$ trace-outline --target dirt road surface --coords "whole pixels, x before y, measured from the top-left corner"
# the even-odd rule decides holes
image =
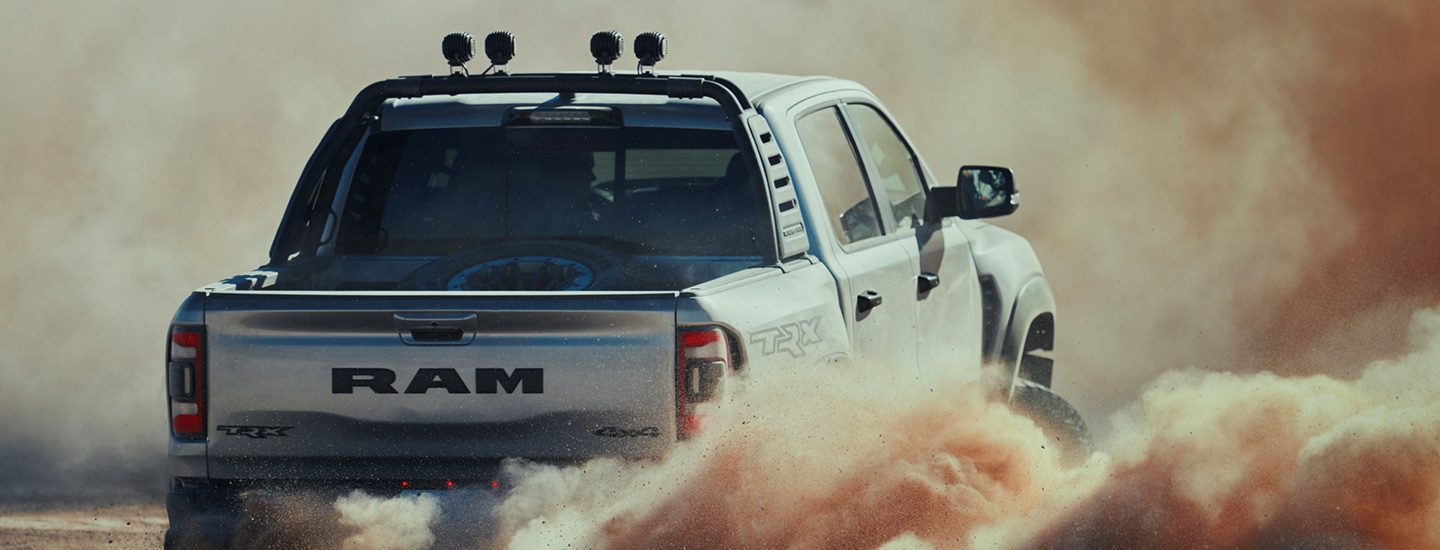
[[[83,506],[51,504],[7,504],[0,505],[0,550],[42,549],[51,550],[106,548],[137,549],[160,548],[166,524],[165,511],[161,504],[96,504]]]

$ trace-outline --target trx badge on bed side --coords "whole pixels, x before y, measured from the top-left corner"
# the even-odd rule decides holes
[[[230,436],[243,436],[254,439],[261,439],[269,437],[284,437],[288,434],[284,433],[294,427],[288,426],[250,426],[228,425],[223,425],[216,427],[221,431]]]

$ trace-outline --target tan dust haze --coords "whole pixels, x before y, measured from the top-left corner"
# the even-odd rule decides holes
[[[1150,387],[1137,407],[1116,417],[1113,467],[1106,473],[1104,485],[1080,506],[1064,510],[1047,535],[1032,545],[1043,548],[1074,538],[1104,547],[1295,547],[1303,542],[1361,540],[1387,548],[1433,548],[1440,544],[1440,370],[1440,310],[1418,311],[1410,327],[1410,352],[1398,360],[1378,362],[1365,369],[1357,381],[1342,381],[1326,376],[1284,378],[1266,373],[1251,375],[1190,371],[1164,374]]]
[[[1101,547],[1105,548],[1290,547],[1304,543],[1378,543],[1387,548],[1433,548],[1440,544],[1440,371],[1440,310],[1423,310],[1414,317],[1410,352],[1397,361],[1371,364],[1355,382],[1320,376],[1298,378],[1189,371],[1167,373],[1154,382],[1135,406],[1116,415],[1115,439],[1080,469],[1062,469],[1053,447],[1033,424],[965,387],[941,382],[933,388],[895,382],[892,376],[813,377],[798,373],[759,376],[714,432],[686,445],[660,465],[597,461],[575,468],[517,465],[522,481],[497,513],[511,547],[692,548],[872,548],[882,545],[952,547]]]
[[[1440,112],[1430,105],[1440,88],[1440,47],[1429,31],[1440,25],[1440,9],[1422,1],[1372,5],[1326,0],[1137,5],[1127,2],[940,2],[908,5],[813,3],[481,3],[302,6],[278,2],[217,5],[20,4],[0,22],[0,70],[4,80],[0,138],[0,300],[8,313],[0,323],[0,457],[3,492],[161,487],[165,423],[161,384],[161,334],[185,291],[261,263],[295,176],[325,126],[366,82],[392,75],[439,72],[438,39],[445,31],[508,28],[520,37],[516,71],[588,69],[583,39],[595,29],[664,30],[673,42],[667,66],[830,74],[859,80],[886,100],[943,183],[965,162],[1007,164],[1020,174],[1025,207],[1000,223],[1027,234],[1043,259],[1060,303],[1058,386],[1103,433],[1107,414],[1132,402],[1160,372],[1175,369],[1323,372],[1351,380],[1370,359],[1400,355],[1409,313],[1440,298],[1436,165]],[[1035,494],[1035,484],[1077,475],[1111,499],[1133,503],[1134,487],[1173,482],[1183,475],[1232,475],[1184,463],[1124,472],[1156,417],[1115,428],[1114,464],[1088,476],[1052,471],[1019,439],[994,442],[986,429],[950,437],[949,455],[1015,469],[959,499],[957,510],[926,500],[942,517],[977,526],[1017,508],[1048,515],[1063,500]],[[908,541],[948,542],[987,535],[1015,543],[1013,529],[932,531],[883,514],[872,521],[916,532]],[[1198,399],[1245,408],[1220,396],[1228,375],[1166,374]],[[1239,377],[1231,386],[1279,386],[1287,396],[1363,383]],[[997,419],[992,406],[959,398],[950,412],[892,411],[902,417]],[[1266,471],[1351,464],[1311,460],[1304,454],[1279,453]],[[1239,541],[1272,535],[1275,520],[1204,535]],[[1384,420],[1390,411],[1336,403],[1328,416]],[[920,442],[945,424],[890,425],[897,437]],[[1307,518],[1282,494],[1248,508]],[[900,462],[907,451],[873,449],[842,425],[832,436]],[[1168,487],[1209,514],[1224,498]],[[630,510],[614,534],[648,521],[644,510]],[[890,464],[853,456],[835,458],[859,470]],[[1077,500],[1077,524],[1105,522]],[[1025,449],[999,458],[966,454],[992,448]],[[1287,436],[1307,450],[1318,435],[1303,430]],[[1419,433],[1393,436],[1400,446],[1427,442]],[[859,501],[845,516],[884,508]],[[1295,486],[1274,491],[1327,491],[1327,487]]]
[[[438,506],[409,497],[382,499],[353,493],[333,503],[353,548],[416,548],[417,530],[443,532],[472,523],[496,524],[499,531],[462,542],[489,548],[1099,548],[1292,547],[1422,549],[1440,546],[1440,370],[1440,308],[1415,314],[1405,355],[1365,367],[1358,380],[1176,370],[1158,378],[1136,403],[1114,415],[1114,438],[1080,467],[1064,468],[1055,446],[1034,424],[961,381],[939,380],[928,386],[878,368],[822,377],[803,372],[753,372],[727,411],[713,418],[709,431],[656,464],[603,459],[570,468],[512,462],[513,489],[499,506],[440,519]]]

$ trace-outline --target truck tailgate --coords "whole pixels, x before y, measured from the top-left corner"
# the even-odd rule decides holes
[[[483,476],[483,472],[452,470],[509,457],[566,460],[606,455],[640,457],[661,455],[675,441],[675,293],[330,293],[224,292],[211,294],[206,305],[208,462],[211,477],[253,479],[386,479]]]

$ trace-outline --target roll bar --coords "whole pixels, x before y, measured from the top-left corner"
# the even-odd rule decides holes
[[[710,98],[721,105],[741,139],[748,139],[742,116],[752,105],[739,88],[725,79],[707,75],[628,75],[622,74],[536,73],[526,74],[423,76],[403,77],[376,82],[360,90],[344,114],[331,125],[303,169],[271,246],[268,265],[281,264],[300,249],[306,223],[326,223],[325,216],[297,219],[302,212],[313,212],[315,205],[328,198],[321,196],[321,175],[344,159],[337,159],[336,153],[347,150],[358,141],[359,131],[387,100],[442,95],[502,93],[594,93],[655,95],[684,99]]]

